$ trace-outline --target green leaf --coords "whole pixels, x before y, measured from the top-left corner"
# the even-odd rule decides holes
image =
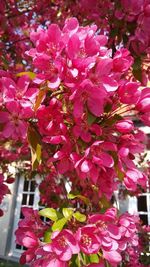
[[[73,199],[78,198],[83,201],[87,206],[88,204],[89,206],[90,202],[88,198],[81,195],[75,195],[71,193],[67,195],[68,200],[69,199]]]
[[[52,226],[52,231],[61,231],[66,223],[67,221],[67,219],[65,218],[61,218],[61,219],[55,222]]]
[[[93,263],[99,263],[99,258],[97,254],[92,254],[88,257],[90,257],[90,262]]]
[[[73,216],[77,221],[81,222],[85,222],[86,220],[86,216],[85,215],[80,213],[80,211],[79,213],[78,211],[74,213]]]
[[[37,110],[42,102],[47,91],[46,89],[42,89],[44,90],[40,90],[38,96],[37,95],[34,107],[34,111],[38,111]]]
[[[109,208],[111,204],[110,201],[109,202],[105,196],[104,194],[100,199],[99,204],[101,209],[105,209]]]
[[[88,125],[89,125],[93,124],[97,118],[97,116],[96,118],[93,114],[92,115],[89,111],[87,115],[87,119]]]
[[[116,151],[109,151],[109,153],[113,158],[115,165],[118,163],[118,156]]]
[[[106,122],[104,121],[105,124],[109,126],[111,126],[117,122],[122,119],[122,116],[118,115],[120,114],[115,114],[114,116],[106,120]]]
[[[91,263],[90,260],[90,256],[85,254],[83,254],[84,260],[84,261],[86,265]]]
[[[36,158],[39,163],[41,159],[41,145],[39,144],[37,144],[36,151]]]
[[[112,105],[109,103],[107,103],[104,109],[104,112],[108,113],[109,112],[112,110]]]
[[[73,256],[72,254],[72,257],[70,261],[71,261],[71,262],[69,266],[70,267],[78,267],[78,255],[74,254]]]
[[[110,37],[116,37],[118,34],[118,28],[113,28],[110,33]]]
[[[53,221],[57,221],[58,219],[57,211],[55,209],[51,208],[46,208],[44,209],[43,209],[39,211],[39,215],[50,219]]]
[[[44,242],[46,243],[50,243],[51,241],[51,235],[52,233],[50,229],[48,229],[44,234]]]
[[[21,77],[25,75],[29,77],[30,79],[34,79],[36,76],[36,74],[32,72],[28,71],[29,72],[21,72],[16,75],[17,77]]]
[[[73,214],[73,209],[71,208],[63,208],[62,212],[63,212],[64,217],[68,220],[70,220]]]
[[[134,76],[137,80],[142,81],[142,61],[140,57],[137,58],[136,57],[133,65],[133,71],[132,72]]]
[[[69,199],[71,199],[71,200],[76,198],[78,196],[70,193],[67,195],[68,200]]]
[[[32,169],[35,170],[38,166],[41,161],[42,148],[41,145],[41,140],[40,136],[36,130],[31,125],[28,127],[27,136],[31,151],[31,153]]]
[[[117,174],[117,178],[121,181],[123,181],[125,174],[121,171],[117,165],[116,165],[115,169]]]

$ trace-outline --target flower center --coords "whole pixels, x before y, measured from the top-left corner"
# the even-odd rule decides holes
[[[63,236],[59,238],[58,242],[61,247],[66,247],[67,245],[67,244],[66,240],[64,236]]]
[[[85,233],[82,237],[82,243],[87,246],[90,246],[92,243],[92,239],[86,234]]]
[[[106,222],[100,221],[99,220],[96,224],[98,227],[104,230],[106,230],[107,229],[107,225],[104,223]]]

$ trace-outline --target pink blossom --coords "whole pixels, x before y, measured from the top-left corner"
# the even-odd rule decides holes
[[[148,88],[144,88],[141,93],[141,96],[136,106],[137,110],[139,110],[141,112],[149,112],[150,110],[150,89]]]
[[[141,122],[142,120],[144,124],[148,126],[150,126],[150,112],[147,112],[143,114],[140,116]]]
[[[126,120],[128,119],[124,120],[121,120],[115,124],[116,129],[120,132],[125,134],[130,132],[134,129],[133,122],[130,120]]]
[[[39,243],[39,241],[36,235],[31,231],[24,229],[17,229],[15,233],[16,235],[16,242],[21,245],[26,246],[24,247],[31,248],[38,247]]]
[[[16,101],[18,100],[21,106],[25,108],[29,107],[32,111],[33,107],[33,103],[34,104],[37,93],[37,88],[31,87],[29,87],[30,81],[30,79],[25,75],[24,75],[17,80],[17,83],[16,83],[11,79],[7,77],[2,78],[2,83],[4,95],[3,97],[5,102]]]
[[[87,103],[87,106],[90,112],[96,116],[100,116],[102,114],[104,106],[104,102],[107,95],[107,94],[103,85],[97,87],[91,84],[93,83],[89,82],[91,81],[85,80],[82,85],[80,89],[75,91],[71,97],[72,100],[73,98],[74,106],[74,111],[73,113],[75,118],[79,118],[82,117],[84,110],[84,104]]]
[[[67,129],[64,123],[63,122],[63,117],[61,113],[61,103],[56,99],[54,98],[50,100],[49,106],[40,105],[42,106],[37,110],[38,125],[40,133],[43,135],[43,141],[48,143],[57,144],[66,142],[66,137],[65,137]]]
[[[99,175],[100,170],[104,168],[109,168],[113,167],[114,162],[112,157],[108,154],[110,153],[105,152],[105,146],[103,152],[103,141],[96,141],[98,142],[94,142],[91,147],[87,148],[85,152],[85,156],[76,162],[75,167],[76,169],[77,167],[77,173],[79,170],[79,176],[83,177],[83,178],[88,176],[94,183],[96,183]],[[108,149],[107,147],[106,151]]]
[[[121,102],[125,104],[136,104],[140,98],[141,92],[142,91],[138,90],[139,84],[134,82],[129,82],[125,84],[121,86],[120,86],[118,91]]]
[[[16,140],[21,139],[25,139],[27,134],[27,123],[28,122],[24,121],[32,116],[31,111],[28,107],[23,109],[19,103],[20,102],[12,101],[6,104],[7,111],[0,111],[0,122],[3,126],[2,133],[2,135],[6,138],[12,137],[11,138]]]
[[[31,263],[31,267],[40,267],[38,266],[45,267],[69,267],[68,262],[59,260],[59,259],[56,254],[49,250],[48,252],[46,251],[42,248],[41,248],[36,251],[36,256],[37,256],[35,260]]]
[[[142,10],[143,8],[144,0],[139,0],[138,3],[134,0],[121,0],[121,3],[123,7],[128,14],[130,14],[130,16],[134,16],[139,14]]]
[[[98,252],[100,248],[100,242],[96,234],[96,227],[95,227],[91,225],[87,225],[83,227],[78,229],[77,234],[76,232],[76,237],[79,243],[80,248],[85,254],[89,254],[98,253]]]
[[[103,254],[104,258],[109,262],[110,262],[110,263],[113,267],[117,267],[117,265],[121,262],[122,258],[120,254],[116,251],[110,250],[112,251],[105,251],[104,249]]]
[[[77,242],[73,234],[70,230],[65,229],[60,232],[54,232],[51,237],[52,241],[53,242],[43,247],[44,251],[51,251],[55,253],[60,261],[69,261],[71,258],[73,254],[78,254],[80,250]]]
[[[113,75],[112,71],[113,65],[113,60],[110,58],[100,58],[96,66],[96,68],[95,72],[93,76],[93,78],[91,74],[91,79],[94,83],[96,82],[98,86],[103,85],[105,89],[109,94],[109,92],[113,92],[117,90],[118,88],[118,84],[114,76]]]
[[[144,189],[145,187],[146,189],[147,179],[146,175],[145,175],[136,169],[131,169],[127,170],[127,171],[125,175],[124,182],[124,183],[127,189],[133,191],[135,191],[137,187],[137,184],[141,185]]]
[[[49,81],[48,84],[49,88],[54,89],[58,88],[60,84],[61,78],[61,74],[63,70],[63,63],[59,56],[61,52],[64,47],[63,41],[61,38],[61,32],[59,27],[55,24],[51,24],[46,32],[44,32],[41,28],[38,33],[39,34],[31,33],[31,37],[34,41],[36,45],[36,49],[31,49],[28,53],[28,55],[32,56],[34,65],[43,72],[44,70],[46,74],[39,74],[34,81],[38,83],[40,83],[46,79]]]
[[[115,53],[115,55],[113,59],[113,70],[116,72],[124,72],[128,70],[131,66],[133,63],[133,59],[128,50],[124,48],[123,48],[119,50]]]

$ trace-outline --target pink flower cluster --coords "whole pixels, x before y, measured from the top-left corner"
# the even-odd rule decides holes
[[[150,19],[150,2],[149,0],[143,1],[145,0],[141,0],[137,2],[134,0],[131,1],[127,0],[123,0],[121,2],[122,6],[122,10],[120,10],[119,14],[117,11],[116,14],[118,13],[120,17],[121,15],[120,19],[124,19],[129,22],[134,23],[135,20],[137,24],[136,29],[134,34],[135,35],[130,37],[130,41],[132,48],[138,55],[144,52],[146,52],[147,48],[149,51],[150,41],[150,33],[147,27],[149,25]]]
[[[40,219],[37,212],[29,208],[23,208],[23,213],[25,217],[19,224],[19,228],[16,232],[17,243],[26,247],[28,249],[23,254],[20,261],[22,264],[27,263],[31,263],[31,266],[35,267],[40,266],[48,267],[53,266],[57,267],[62,266],[66,267],[71,261],[73,255],[78,255],[82,253],[86,255],[97,254],[102,253],[104,259],[108,261],[113,267],[117,267],[122,259],[121,254],[125,251],[129,244],[134,247],[138,246],[138,241],[136,233],[136,219],[128,214],[121,215],[119,218],[117,215],[117,211],[114,207],[109,209],[103,214],[98,214],[90,215],[85,226],[77,226],[75,232],[70,229],[65,229],[58,231],[51,232],[50,236],[51,242],[46,243],[40,240],[44,233],[48,228]],[[101,257],[101,255],[99,260],[102,266]],[[94,266],[100,266],[98,264]]]
[[[65,228],[53,231],[52,222],[43,222],[36,211],[27,208],[23,209],[24,220],[20,221],[18,230],[16,231],[17,243],[28,248],[21,257],[20,263],[30,263],[34,267],[66,266],[75,258],[84,255],[86,260],[89,255],[97,254],[98,260],[97,266],[104,266],[106,260],[115,267],[122,261],[122,253],[128,248],[129,244],[135,248],[138,244],[135,218],[126,213],[118,217],[116,209],[112,208],[106,210],[115,190],[118,188],[118,184],[123,184],[128,191],[134,192],[146,188],[147,177],[142,171],[137,169],[135,162],[136,155],[144,152],[146,141],[145,135],[140,130],[136,128],[130,116],[131,111],[137,119],[141,119],[145,124],[150,125],[150,88],[140,88],[140,83],[130,79],[129,75],[134,60],[126,48],[121,48],[114,52],[106,47],[107,37],[101,34],[96,25],[81,27],[75,17],[66,20],[62,30],[57,24],[50,24],[46,30],[41,28],[31,33],[31,40],[35,46],[25,53],[33,60],[35,71],[33,82],[39,89],[34,87],[26,75],[14,80],[6,74],[0,79],[1,87],[0,118],[1,137],[2,141],[26,144],[27,131],[28,129],[28,140],[32,155],[32,165],[34,170],[38,165],[38,171],[46,177],[39,187],[41,194],[41,203],[58,208],[71,205],[73,210],[81,210],[86,216],[90,210],[86,223],[82,224],[74,218],[63,217],[59,218],[65,221]],[[67,185],[69,185],[73,197],[69,199],[67,192]],[[60,199],[55,201],[51,200],[52,193],[57,194]],[[84,265],[94,266],[94,262],[89,262],[85,260]],[[98,214],[100,207],[104,208],[104,214]],[[20,146],[20,155],[25,149],[26,145],[23,150]]]
[[[47,30],[40,29],[36,32],[31,32],[31,38],[37,48],[32,48],[27,54],[33,58],[33,63],[38,71],[34,82],[46,87],[46,91],[43,100],[36,113],[36,117],[38,120],[38,131],[40,132],[43,142],[53,145],[57,149],[52,149],[48,158],[47,165],[54,164],[59,174],[64,174],[71,176],[74,171],[81,180],[87,179],[98,188],[100,198],[104,194],[109,200],[118,184],[118,169],[121,171],[124,183],[128,190],[136,191],[137,185],[145,187],[147,177],[136,169],[134,162],[134,154],[143,152],[144,146],[144,139],[139,131],[135,129],[133,122],[129,119],[124,119],[121,115],[121,110],[123,106],[123,113],[133,108],[145,123],[144,116],[148,119],[150,98],[147,87],[142,92],[139,88],[139,83],[127,81],[124,77],[134,61],[126,49],[121,49],[116,52],[113,58],[111,56],[111,51],[106,48],[107,36],[97,34],[97,29],[96,25],[80,27],[77,19],[73,18],[67,20],[62,30],[55,24],[51,24]]]
[[[28,126],[27,121],[28,119],[33,117],[33,106],[37,92],[36,88],[29,87],[30,79],[26,76],[22,76],[22,77],[18,79],[17,83],[16,83],[10,78],[6,76],[7,77],[3,77],[0,79],[1,89],[1,93],[0,108],[1,106],[0,115],[0,124],[2,128],[1,134],[1,138],[7,139],[18,140],[25,140],[27,135],[27,128]]]

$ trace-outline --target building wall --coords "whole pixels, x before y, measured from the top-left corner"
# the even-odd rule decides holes
[[[11,235],[10,235],[12,228],[12,224],[13,222],[12,217],[14,217],[14,210],[15,200],[14,196],[16,191],[17,184],[17,180],[16,182],[8,186],[11,192],[11,194],[7,195],[4,199],[1,205],[1,207],[4,211],[4,216],[0,217],[0,257],[6,256],[7,252],[7,248],[9,243],[10,240],[11,242]]]

